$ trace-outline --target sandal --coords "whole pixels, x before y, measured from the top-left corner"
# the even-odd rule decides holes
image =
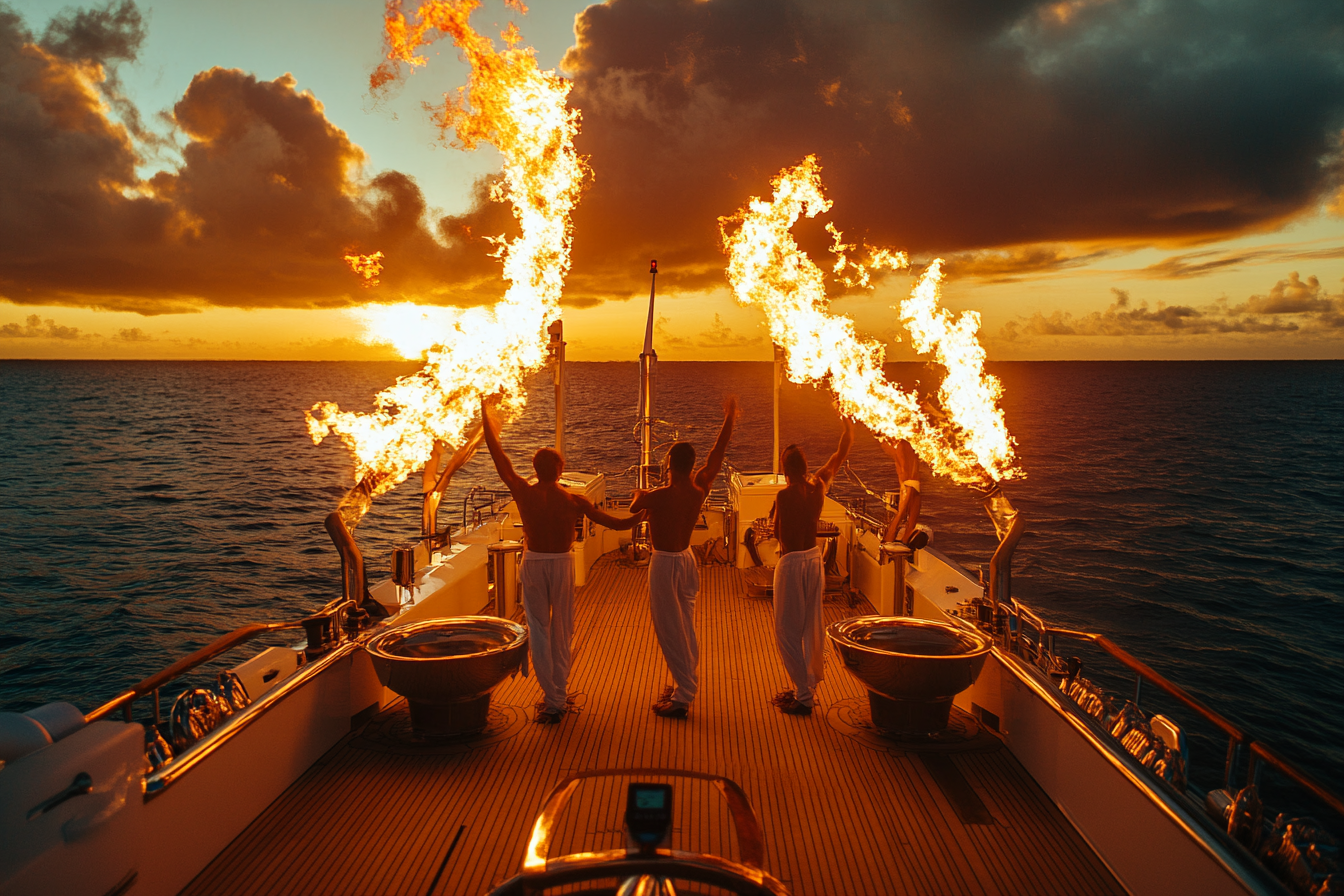
[[[800,716],[810,716],[813,710],[812,706],[804,704],[790,697],[789,701],[778,704],[781,711],[786,714]]]

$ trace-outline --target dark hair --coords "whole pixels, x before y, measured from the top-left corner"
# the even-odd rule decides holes
[[[532,460],[539,482],[553,482],[558,479],[563,468],[564,462],[563,456],[554,448],[544,447],[537,450]]]
[[[807,475],[807,461],[801,448],[796,444],[790,444],[781,452],[781,463],[782,469],[787,478],[800,479]]]
[[[688,442],[680,441],[673,444],[669,450],[667,455],[669,470],[676,472],[689,474],[693,469],[696,457],[695,448]]]

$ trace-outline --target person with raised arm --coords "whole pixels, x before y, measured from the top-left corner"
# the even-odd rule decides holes
[[[883,542],[899,541],[916,550],[928,543],[928,533],[916,529],[921,503],[921,483],[918,456],[909,442],[900,438],[893,445],[882,440],[881,445],[884,451],[895,463],[900,484],[898,506],[883,536]]]
[[[539,448],[532,457],[537,482],[527,482],[514,469],[501,444],[498,424],[493,418],[489,399],[483,397],[481,409],[485,441],[499,476],[509,490],[519,510],[526,543],[519,575],[527,621],[532,665],[545,699],[538,704],[535,722],[557,724],[568,709],[567,685],[571,658],[570,646],[574,613],[573,561],[570,552],[575,536],[575,523],[583,516],[611,529],[630,529],[643,518],[642,514],[619,518],[606,513],[583,496],[572,494],[561,488],[558,481],[564,468],[564,457],[552,447]]]
[[[805,716],[811,715],[817,686],[823,678],[824,630],[822,607],[825,579],[821,549],[817,542],[818,524],[827,493],[850,450],[853,439],[853,423],[842,416],[843,429],[836,451],[818,471],[809,475],[805,455],[796,443],[781,451],[781,465],[787,484],[776,496],[773,522],[780,553],[773,579],[773,602],[776,643],[785,669],[795,688],[778,693],[771,701],[785,714]]]
[[[704,502],[721,468],[738,412],[736,396],[724,398],[724,419],[717,439],[702,467],[695,469],[696,449],[684,440],[673,444],[666,454],[667,485],[648,491],[636,491],[629,509],[632,513],[647,512],[653,551],[648,566],[650,606],[655,633],[675,685],[666,689],[653,706],[653,712],[661,717],[685,719],[697,693],[699,651],[694,619],[695,601],[700,587],[696,558],[689,545]]]

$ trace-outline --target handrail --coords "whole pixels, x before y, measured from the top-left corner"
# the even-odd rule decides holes
[[[1309,791],[1328,805],[1337,813],[1344,817],[1344,800],[1311,777],[1298,770],[1262,743],[1251,741],[1249,748],[1252,757],[1249,778],[1253,782],[1257,780],[1255,764],[1258,758]]]
[[[1256,762],[1262,761],[1302,787],[1344,817],[1344,799],[1307,774],[1301,771],[1253,736],[1226,719],[1181,688],[1104,636],[1098,634],[1065,629],[1044,627],[1040,629],[1042,635],[1067,637],[1092,642],[1130,670],[1151,683],[1222,731],[1231,741],[1233,746],[1240,744],[1248,748],[1251,755],[1247,781],[1253,783],[1258,781]]]
[[[275,631],[302,627],[302,622],[297,621],[280,623],[255,623],[244,626],[221,637],[211,644],[196,651],[137,684],[85,716],[85,724],[99,719],[143,696],[151,694],[170,681],[225,652],[262,634]]]
[[[1238,741],[1250,741],[1250,736],[1181,688],[1104,636],[1099,634],[1048,627],[1042,630],[1045,635],[1063,636],[1088,641],[1095,644],[1132,671],[1142,676],[1181,703],[1199,714],[1230,737]]]

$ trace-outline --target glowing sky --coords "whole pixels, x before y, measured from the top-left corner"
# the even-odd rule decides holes
[[[947,306],[981,310],[990,358],[1344,358],[1344,226],[1339,153],[1344,130],[1344,12],[1338,3],[926,2],[735,0],[612,0],[598,9],[565,0],[538,0],[525,18],[490,3],[474,20],[488,34],[515,18],[543,64],[572,76],[596,179],[575,216],[575,268],[567,291],[566,330],[572,360],[632,359],[638,354],[648,293],[647,257],[661,259],[658,350],[663,359],[769,358],[760,315],[731,301],[715,239],[716,217],[767,191],[771,173],[816,151],[846,236],[948,259]],[[11,0],[0,24],[0,358],[391,358],[391,348],[363,344],[355,303],[416,300],[445,304],[489,302],[503,290],[481,237],[507,229],[507,210],[482,200],[475,181],[497,169],[495,155],[446,147],[423,105],[464,83],[464,67],[447,44],[390,99],[374,101],[366,79],[382,55],[380,2],[190,2],[95,6],[82,18],[59,3]],[[910,282],[895,276],[874,292],[837,297],[833,306],[889,342],[900,336],[891,306]],[[345,250],[387,252],[387,277],[365,291],[339,260]],[[93,61],[114,75],[100,85],[87,77]],[[815,253],[824,234],[801,232],[800,240]]]

